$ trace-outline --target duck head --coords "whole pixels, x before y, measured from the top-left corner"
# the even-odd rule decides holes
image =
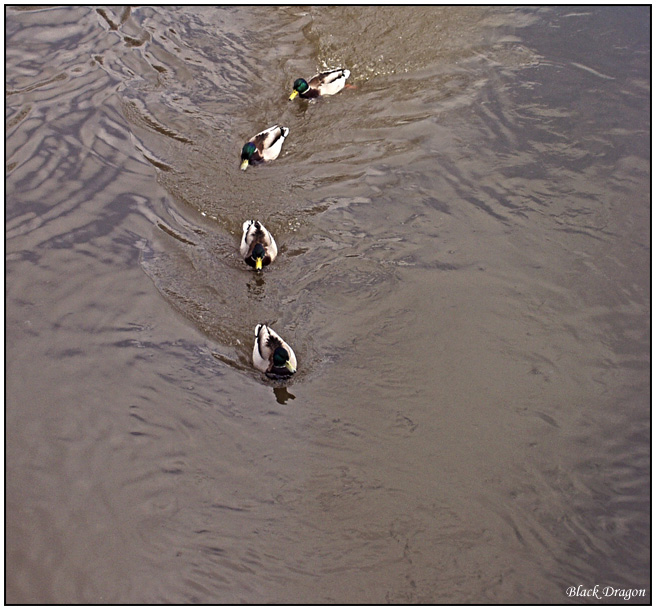
[[[273,361],[274,367],[279,368],[285,368],[292,374],[296,372],[296,370],[289,360],[289,354],[284,347],[277,347],[273,354]]]
[[[248,142],[242,147],[241,159],[242,161],[240,167],[241,170],[246,170],[251,159],[257,150],[256,146],[252,142]]]
[[[251,257],[255,262],[255,270],[262,270],[263,264],[263,260],[266,254],[265,248],[261,243],[257,243],[254,248]]]
[[[298,94],[302,94],[306,92],[309,88],[308,84],[303,78],[299,78],[294,82],[293,87],[293,91],[290,96],[288,100],[293,100]]]

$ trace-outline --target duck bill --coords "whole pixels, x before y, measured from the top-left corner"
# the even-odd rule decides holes
[[[241,170],[246,170],[248,166],[249,162],[247,159],[245,159],[241,162],[240,167]]]
[[[263,264],[262,258],[257,257],[255,263],[255,269],[258,270],[262,270]]]
[[[294,90],[289,97],[289,99],[290,101],[294,99],[298,94],[298,91]]]
[[[296,369],[288,360],[285,364],[285,368],[292,374],[296,372]]]

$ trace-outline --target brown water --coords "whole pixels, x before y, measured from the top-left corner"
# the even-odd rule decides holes
[[[641,8],[321,7],[6,8],[6,601],[10,603],[563,603],[599,600],[568,595],[569,587],[604,590],[603,602],[625,602],[605,589],[634,590],[630,602],[650,602],[650,8]],[[285,388],[270,382],[250,366],[254,325],[268,321],[295,348],[300,372]],[[250,217],[263,220],[282,250],[276,263],[258,277],[238,257],[241,223]],[[315,103],[288,103],[292,80],[339,64],[350,68],[354,87]],[[239,150],[249,136],[277,122],[292,130],[277,162],[239,172]]]

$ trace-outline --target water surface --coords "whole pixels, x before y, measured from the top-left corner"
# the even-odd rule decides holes
[[[6,10],[6,599],[13,603],[567,603],[569,587],[635,589],[634,602],[649,602],[650,520],[650,283],[650,9],[601,7],[208,7],[10,8]],[[250,363],[254,325],[267,321],[295,348],[300,371],[287,386],[268,382]],[[256,275],[238,257],[241,224],[250,217],[262,220],[277,238],[281,256],[264,274]],[[294,79],[339,64],[350,68],[352,89],[314,103],[286,101]],[[239,150],[249,136],[277,122],[292,130],[277,162],[239,172]]]

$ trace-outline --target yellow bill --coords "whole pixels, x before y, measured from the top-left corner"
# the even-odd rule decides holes
[[[298,94],[298,91],[294,90],[291,94],[289,98],[289,100],[293,100]]]
[[[256,262],[255,267],[256,270],[261,270],[263,265],[262,262],[262,258],[258,257],[255,262]]]
[[[250,162],[246,159],[245,159],[241,162],[240,169],[242,170],[246,170],[249,163]]]

